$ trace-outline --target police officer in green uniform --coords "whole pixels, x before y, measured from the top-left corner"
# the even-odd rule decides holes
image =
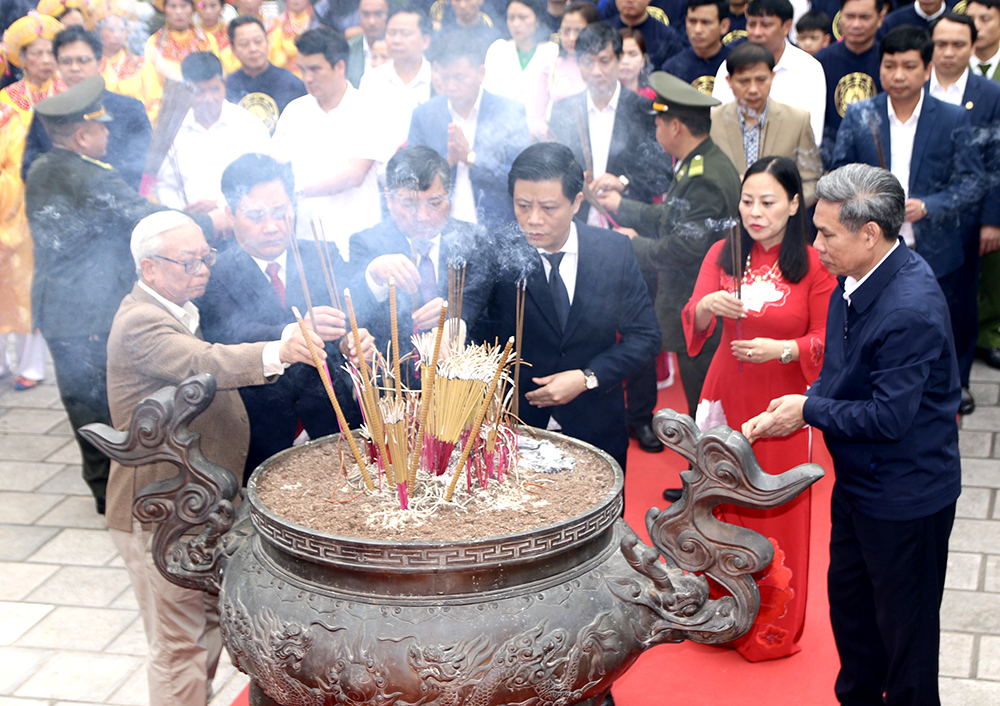
[[[697,357],[688,356],[681,321],[681,311],[692,294],[702,261],[711,245],[723,237],[737,221],[741,181],[731,161],[709,137],[711,124],[710,111],[719,101],[666,72],[654,72],[649,82],[657,94],[653,107],[656,118],[656,138],[661,147],[675,159],[675,179],[663,203],[650,205],[624,196],[625,187],[618,179],[607,175],[594,181],[591,186],[599,202],[613,213],[622,230],[630,235],[640,268],[658,270],[658,287],[655,305],[662,332],[662,350],[676,352],[690,415],[694,415],[707,371],[720,337],[718,329]]]
[[[35,269],[31,292],[33,323],[44,335],[52,356],[60,394],[82,454],[84,479],[95,496],[98,512],[102,512],[110,461],[76,432],[83,425],[95,422],[111,425],[106,386],[106,346],[112,320],[122,298],[131,290],[136,274],[130,251],[131,229],[137,221],[154,212],[167,209],[149,202],[128,185],[112,167],[100,161],[106,150],[108,130],[105,123],[113,119],[103,106],[104,79],[97,75],[37,104],[34,108],[53,144],[53,149],[35,160],[28,171],[25,194],[27,215],[34,244]],[[194,216],[210,241],[215,237],[210,219],[204,216]]]

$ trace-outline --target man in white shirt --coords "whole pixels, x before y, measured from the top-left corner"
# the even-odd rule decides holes
[[[787,37],[793,24],[793,9],[789,0],[752,0],[746,9],[748,41],[768,46],[775,58],[775,68],[770,97],[779,102],[809,111],[815,143],[819,145],[822,140],[827,98],[825,74],[821,65],[815,58],[788,42]],[[724,62],[717,72],[712,95],[723,104],[732,102],[735,98],[726,80],[727,70]]]
[[[199,328],[200,312],[191,300],[204,293],[215,257],[198,226],[187,215],[164,210],[142,219],[131,233],[131,253],[140,278],[118,308],[109,336],[107,373],[110,416],[117,430],[128,430],[136,404],[166,385],[178,385],[195,374],[212,373],[219,389],[210,405],[200,414],[194,427],[201,435],[201,448],[207,458],[240,476],[250,434],[238,388],[272,381],[294,362],[313,363],[300,329],[294,329],[286,339],[227,346],[210,344],[202,339]],[[150,551],[152,532],[132,516],[135,495],[151,483],[177,476],[177,467],[166,461],[131,467],[112,462],[108,486],[107,521],[110,537],[125,563],[142,617],[148,645],[147,679],[151,706],[205,706],[221,648],[216,600],[210,594],[172,584],[157,570]],[[310,332],[313,344],[322,350],[322,339]]]
[[[226,86],[220,61],[214,54],[200,51],[185,58],[181,67],[183,78],[195,87],[196,96],[194,104],[185,117],[158,173],[155,191],[158,201],[165,206],[188,212],[210,215],[217,231],[229,230],[228,219],[225,215],[220,183],[222,172],[236,158],[247,153],[268,151],[270,139],[266,126],[250,112],[225,100]]]
[[[405,143],[413,110],[430,99],[432,90],[431,81],[431,63],[423,56],[430,45],[433,29],[430,18],[423,10],[407,5],[393,9],[386,24],[386,42],[391,61],[368,71],[361,77],[360,90],[374,104],[385,123],[377,139],[379,150],[382,154],[380,161],[385,162]]]
[[[377,223],[381,217],[374,162],[380,157],[373,138],[370,122],[375,114],[364,97],[346,79],[347,42],[338,33],[326,28],[307,30],[295,41],[299,52],[298,63],[309,95],[290,102],[280,117],[271,141],[271,156],[280,162],[291,163],[299,195],[298,206],[297,238],[309,241],[313,240],[313,227],[331,243],[335,243],[345,258],[348,252],[348,240],[351,234]]]
[[[966,14],[974,20],[977,31],[977,37],[974,49],[974,54],[970,59],[970,68],[978,74],[995,81],[1000,81],[1000,0],[971,0],[967,5]]]

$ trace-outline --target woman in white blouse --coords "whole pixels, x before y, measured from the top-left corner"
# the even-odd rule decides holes
[[[558,55],[558,46],[544,38],[547,30],[543,22],[547,6],[540,0],[509,0],[507,7],[507,24],[512,40],[496,40],[488,50],[485,61],[485,77],[482,87],[489,92],[519,101],[525,105],[530,129],[533,137],[540,139],[547,134],[544,112],[546,99],[542,99],[541,112],[538,107],[542,70],[551,66]]]

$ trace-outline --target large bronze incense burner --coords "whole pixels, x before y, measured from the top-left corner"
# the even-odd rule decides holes
[[[724,427],[701,434],[689,417],[665,409],[656,415],[653,428],[664,443],[692,464],[683,475],[686,496],[663,512],[651,507],[645,518],[654,547],[645,546],[621,518],[624,475],[611,458],[594,447],[573,441],[614,468],[615,484],[601,501],[565,521],[530,531],[472,541],[404,543],[335,536],[305,528],[275,514],[262,504],[255,490],[275,459],[256,470],[240,508],[232,510],[239,486],[233,475],[204,457],[188,425],[214,398],[215,380],[203,374],[161,390],[138,405],[128,432],[92,424],[83,434],[111,457],[128,466],[169,459],[181,469],[178,477],[148,486],[137,497],[132,512],[141,521],[158,523],[153,554],[162,573],[178,584],[218,593],[223,637],[234,664],[252,678],[251,703],[259,705],[535,706],[596,705],[644,650],[657,644],[687,640],[718,644],[747,632],[760,604],[752,575],[770,563],[773,547],[762,535],[715,520],[711,510],[722,502],[766,509],[787,502],[824,474],[818,466],[806,463],[775,477],[762,472],[745,437]],[[709,576],[731,594],[709,598]],[[274,457],[295,457],[298,447]],[[332,437],[309,443],[335,443]]]

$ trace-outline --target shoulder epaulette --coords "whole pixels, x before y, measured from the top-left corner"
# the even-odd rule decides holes
[[[114,168],[106,163],[101,161],[81,154],[80,156],[83,160],[93,164],[104,169],[110,170]]]

